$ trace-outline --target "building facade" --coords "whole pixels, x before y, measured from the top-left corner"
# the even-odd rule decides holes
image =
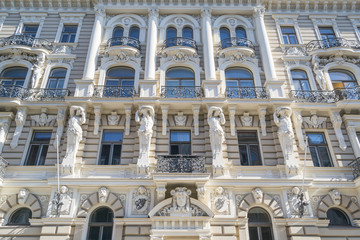
[[[1,239],[42,240],[178,240],[182,239],[219,240],[350,240],[360,239],[360,143],[360,1],[250,0],[209,1],[189,0],[134,0],[65,1],[3,0],[0,9],[0,233]]]

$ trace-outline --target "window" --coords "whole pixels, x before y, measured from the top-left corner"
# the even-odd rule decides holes
[[[103,135],[101,148],[101,152],[100,156],[99,165],[120,165],[123,136],[123,132],[122,131],[110,130],[104,130]]]
[[[170,154],[173,155],[191,155],[191,136],[190,131],[171,131],[170,134]]]
[[[124,30],[123,28],[118,26],[119,27],[115,27],[113,31],[112,37],[115,38],[119,37],[123,37]]]
[[[39,25],[33,24],[24,24],[21,35],[28,36],[34,38],[35,38],[39,27]]]
[[[25,165],[31,166],[35,166],[44,165],[48,149],[51,136],[52,132],[37,131],[35,132],[34,132],[32,137],[27,156]]]
[[[339,70],[330,70],[329,73],[330,78],[334,88],[351,88],[357,86],[357,81],[354,75],[350,72],[345,70]]]
[[[55,68],[57,69],[53,69],[50,74],[47,87],[49,89],[63,89],[66,75],[67,69],[61,68]]]
[[[294,27],[288,26],[282,26],[281,29],[281,31],[283,39],[284,44],[298,44],[298,42],[296,34]]]
[[[327,219],[331,220],[330,221],[329,226],[351,226],[351,224],[348,217],[347,216],[342,210],[336,208],[332,208],[328,210],[326,214],[327,214]]]
[[[23,67],[12,67],[4,70],[1,74],[1,75],[0,79],[2,84],[6,86],[23,86],[27,75],[28,69]]]
[[[8,223],[8,225],[30,225],[29,220],[32,216],[32,213],[30,209],[25,207],[23,208],[17,209],[10,217]]]
[[[94,211],[94,212],[91,216],[89,223],[89,230],[87,240],[111,240],[112,238],[113,224],[113,214],[112,210],[106,207],[101,207]]]
[[[104,93],[105,96],[124,97],[129,97],[133,96],[134,84],[135,72],[132,68],[126,67],[115,67],[108,70],[106,76],[105,88]]]
[[[332,165],[331,159],[328,147],[323,133],[307,133],[309,145],[309,147],[312,159],[314,166],[319,167],[331,167]]]
[[[231,43],[230,39],[231,37],[230,38],[230,33],[229,29],[225,27],[221,27],[220,30],[221,47],[224,48],[230,47],[232,46]]]
[[[248,220],[249,232],[250,240],[273,240],[273,237],[271,220],[267,212],[261,208],[257,207],[250,209],[248,213]]]
[[[254,82],[252,73],[248,69],[242,68],[230,68],[225,71],[226,85],[227,89],[226,89],[228,98],[230,96],[233,98],[255,98],[256,96],[256,92],[254,88]]]
[[[62,31],[60,39],[60,42],[65,43],[74,43],[75,41],[77,30],[78,26],[76,25],[64,25]]]
[[[248,166],[258,165],[262,165],[258,140],[257,132],[255,131],[239,131],[238,134],[238,139],[240,158],[241,165]]]
[[[193,39],[193,29],[190,27],[184,27],[182,31],[182,37],[186,38]]]
[[[237,39],[238,38],[241,38],[246,39],[246,33],[245,29],[241,27],[237,27],[235,30]]]
[[[307,91],[311,90],[308,78],[306,72],[302,70],[292,70],[291,73],[292,80],[295,88],[295,90]]]
[[[138,40],[139,39],[140,31],[139,27],[135,26],[133,26],[132,28],[131,26],[129,33],[129,37],[134,38]]]
[[[318,28],[321,36],[321,39],[326,40],[336,38],[335,32],[334,31],[332,27],[320,27]]]
[[[195,77],[194,73],[191,69],[187,68],[179,67],[175,67],[177,68],[172,68],[167,71],[166,74],[166,97],[171,98],[176,98],[180,97],[185,98],[193,98],[195,95]]]

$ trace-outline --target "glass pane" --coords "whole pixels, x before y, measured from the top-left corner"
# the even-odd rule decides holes
[[[23,86],[24,84],[24,80],[15,80],[14,83],[14,85],[19,86]],[[10,83],[10,85],[11,85],[11,84]]]
[[[77,31],[77,25],[64,25],[63,32],[70,33],[76,33]]]
[[[221,28],[220,29],[220,36],[221,40],[229,39],[230,37],[230,32],[228,28],[223,27]]]
[[[122,80],[121,82],[121,86],[132,86],[130,87],[134,86],[134,81],[132,80]]]
[[[63,89],[64,85],[64,80],[60,79],[59,79],[56,86],[56,89]]]
[[[189,144],[181,144],[180,147],[180,153],[178,154],[187,155],[191,155],[191,145]]]
[[[239,149],[240,157],[241,165],[245,165],[245,166],[249,165],[249,161],[248,156],[247,149],[246,145],[239,145]]]
[[[252,80],[240,80],[239,83],[240,83],[240,87],[254,87],[254,84]]]
[[[269,227],[261,227],[261,230],[262,240],[270,240],[274,239],[272,237],[271,228]]]
[[[172,68],[166,72],[166,77],[169,78],[182,79],[187,78],[194,79],[194,73],[191,69],[185,68]]]
[[[180,84],[182,85],[180,86],[191,86],[189,87],[194,86],[194,80],[182,80]]]
[[[48,85],[47,88],[51,89],[55,89],[57,85],[57,79],[49,79]]]
[[[236,28],[236,37],[241,38],[246,38],[246,32],[244,28],[240,27]]]
[[[303,80],[300,82],[301,86],[302,91],[303,90],[307,90],[307,91],[311,90],[310,86],[309,81],[305,80]]]
[[[121,27],[115,27],[113,31],[113,33],[112,37],[114,38],[118,37],[122,37],[123,35],[123,31],[125,30]]]
[[[295,90],[303,90],[301,84],[302,83],[298,80],[293,80]]]
[[[340,71],[330,71],[329,74],[331,80],[334,81],[356,81],[354,77],[350,72]]]
[[[170,141],[173,142],[190,142],[190,132],[188,131],[171,131]]]
[[[320,157],[321,161],[322,168],[323,167],[330,167],[332,166],[331,159],[329,155],[328,148],[325,146],[319,146],[318,149],[318,153]]]
[[[291,44],[298,44],[296,35],[289,35],[289,39]]]
[[[100,227],[96,226],[91,226],[89,231],[88,240],[101,240],[99,239],[100,237],[99,238],[100,233]]]
[[[235,80],[236,81],[232,80],[227,80],[226,82],[226,86],[229,87],[238,87],[238,84],[239,82]]]
[[[121,155],[121,151],[122,145],[114,145],[113,148],[112,163],[112,165],[119,165],[120,163]]]
[[[112,240],[112,225],[110,228],[110,226],[108,227],[103,227],[102,240]]]
[[[38,29],[38,25],[26,25],[28,24],[24,25],[22,33],[22,35],[28,36],[35,37]]]
[[[283,27],[285,26],[281,27],[281,30],[282,34],[295,34],[295,29],[294,28],[289,26],[290,27]]]
[[[225,75],[226,79],[253,79],[252,73],[249,71],[245,69],[229,69],[225,71]]]
[[[106,207],[104,207],[97,209],[92,215],[91,219],[91,223],[111,222],[113,222],[113,214],[112,210]]]
[[[26,165],[31,166],[36,165],[37,157],[40,149],[40,145],[31,145],[30,148],[27,159],[26,164]]]
[[[324,144],[326,143],[324,139],[323,134],[319,133],[307,133],[308,138],[309,140],[309,144],[312,145]]]
[[[134,78],[135,73],[133,69],[132,68],[122,67],[114,67],[116,68],[112,68],[107,71],[107,77],[127,78]]]
[[[111,145],[105,145],[103,144],[102,146],[100,159],[99,161],[99,165],[108,165],[109,163],[110,155]]]
[[[121,142],[123,138],[123,132],[112,131],[108,131],[108,130],[103,132],[103,142]]]
[[[175,28],[171,27],[169,27],[168,29],[167,27],[166,34],[166,39],[175,38],[177,37],[177,30]]]
[[[249,227],[249,234],[250,240],[259,240],[258,231],[257,232],[257,227]]]
[[[51,135],[53,133],[49,132],[35,132],[33,136],[33,141],[39,142],[43,142],[48,143],[50,141]]]
[[[106,82],[106,84],[104,85],[109,86],[120,86],[119,82],[120,84],[120,81],[119,80],[107,79]]]
[[[307,75],[305,71],[299,70],[292,70],[291,73],[292,78],[295,79],[307,79]]]
[[[44,165],[48,149],[49,145],[45,144],[47,145],[43,144],[45,145],[42,145],[42,147],[39,160],[38,161],[37,165]]]
[[[246,143],[244,144],[251,143],[258,143],[257,131],[239,131],[238,134],[238,142],[241,143]]]
[[[29,218],[31,218],[32,214],[31,210],[27,208],[21,208],[17,210],[16,210],[11,217],[9,221],[9,224],[12,225],[29,225]]]
[[[136,26],[132,27],[131,26],[129,33],[129,37],[136,38],[134,39],[139,39],[140,29]]]
[[[290,41],[287,35],[283,35],[283,38],[284,44],[290,44]]]
[[[313,163],[315,167],[320,167],[318,156],[316,151],[316,147],[309,147],[310,149],[310,151]]]
[[[184,27],[186,28],[183,28],[182,33],[183,37],[192,39],[193,37],[193,32],[192,28],[188,27]]]
[[[270,219],[266,211],[261,208],[257,207],[250,209],[248,215],[248,222],[251,223],[271,223]]]
[[[259,146],[257,145],[250,145],[251,162],[251,165],[261,165],[260,156]]]
[[[179,145],[172,145],[174,144],[170,145],[170,153],[171,155],[175,155],[180,154],[180,150],[179,152],[180,148],[179,150]]]
[[[351,225],[345,213],[344,214],[341,210],[332,208],[327,211],[327,219],[331,220],[330,221],[329,225],[336,226],[347,226]]]
[[[335,35],[335,34],[332,27],[319,27],[320,34],[323,34],[321,35],[326,34]]]
[[[1,75],[1,77],[12,78],[25,78],[27,74],[28,69],[27,68],[17,67],[11,67],[13,68],[8,68],[3,71]]]

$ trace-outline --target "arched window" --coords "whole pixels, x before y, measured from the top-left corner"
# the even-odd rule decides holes
[[[190,27],[184,27],[182,30],[182,37],[186,38],[193,39],[193,29]]]
[[[2,71],[0,78],[1,83],[6,86],[15,86],[13,85],[19,86],[23,86],[25,81],[26,76],[28,71],[28,69],[24,67],[11,67]]]
[[[169,69],[166,73],[166,97],[169,97],[174,98],[172,97],[180,98],[178,97],[186,98],[190,98],[194,97],[195,85],[195,77],[194,73],[191,69],[182,67],[177,67]]]
[[[48,89],[62,89],[64,86],[65,79],[67,71],[67,69],[63,68],[56,68],[52,70],[50,74],[47,86]]]
[[[106,207],[102,207],[97,209],[96,209],[92,215],[91,216],[89,223],[89,230],[87,239],[90,240],[111,240],[112,238],[113,224],[113,218],[114,218],[112,210]]]
[[[134,84],[135,72],[132,68],[126,67],[115,67],[108,70],[106,76],[105,86],[104,91],[104,96],[111,97],[131,97],[133,94],[134,88]]]
[[[329,75],[333,85],[334,89],[339,88],[351,88],[357,86],[358,84],[354,75],[350,72],[346,70],[338,69],[334,70],[330,70],[329,72]]]
[[[296,90],[307,91],[311,90],[309,82],[308,77],[305,71],[301,70],[291,70],[291,75],[292,79],[295,89]]]
[[[8,223],[8,225],[30,225],[29,220],[32,216],[32,213],[30,209],[25,207],[18,209],[10,216]]]
[[[237,27],[235,31],[236,33],[236,37],[238,38],[242,38],[246,39],[246,32],[244,28],[242,27]]]
[[[257,207],[250,209],[248,213],[248,220],[249,232],[250,240],[273,240],[272,226],[270,217],[264,209]]]
[[[112,37],[114,38],[121,37],[123,36],[124,30],[122,27],[118,26],[119,27],[115,27],[113,31]]]
[[[221,47],[224,48],[231,47],[230,34],[230,33],[229,29],[225,27],[221,27],[220,30]]]
[[[330,208],[327,212],[327,219],[331,220],[330,221],[329,226],[351,226],[351,224],[348,217],[347,216],[342,210],[335,208]]]
[[[138,40],[139,40],[140,30],[140,28],[136,26],[132,26],[130,29],[129,33],[129,37],[134,38]]]
[[[172,27],[168,27],[166,30],[166,47],[172,47],[177,45],[177,32],[176,28]]]

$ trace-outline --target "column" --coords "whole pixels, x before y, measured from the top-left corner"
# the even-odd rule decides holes
[[[358,158],[360,157],[360,143],[356,133],[356,128],[353,126],[347,126],[347,130],[350,141],[354,152],[355,157]]]
[[[157,82],[155,78],[156,70],[156,57],[158,38],[157,40],[158,28],[158,16],[159,16],[157,7],[149,9],[148,24],[147,45],[146,49],[145,68],[144,80],[140,82],[140,97],[152,97],[156,96],[156,84]]]
[[[274,65],[272,54],[268,37],[267,32],[264,21],[264,17],[265,9],[260,7],[254,9],[254,15],[257,40],[260,48],[260,52],[266,79],[266,84],[268,87],[271,97],[279,98],[280,97],[284,97],[284,92],[282,88],[283,82],[276,82],[277,78]]]
[[[104,9],[100,8],[95,8],[95,19],[92,31],[92,35],[90,41],[87,56],[86,62],[84,67],[83,78],[80,80],[75,80],[76,86],[75,96],[89,96],[92,92],[92,88],[95,72],[97,65],[97,59],[100,45],[102,40],[103,32],[103,28],[106,14]]]

